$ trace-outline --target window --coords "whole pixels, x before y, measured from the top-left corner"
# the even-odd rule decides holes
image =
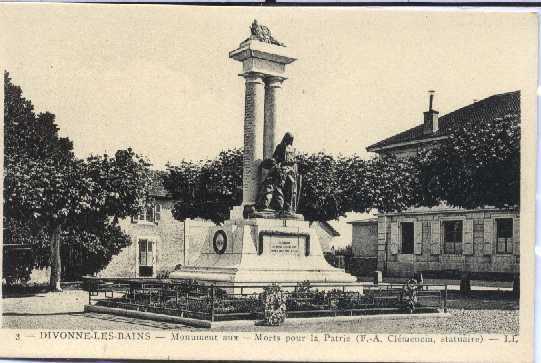
[[[139,239],[139,277],[153,277],[153,242],[146,239]]]
[[[497,235],[497,253],[505,254],[508,253],[512,253],[512,246],[513,240],[512,242],[513,232],[513,218],[503,218],[501,219],[496,219]]]
[[[403,222],[399,225],[401,225],[401,254],[413,254],[414,250],[414,222]]]
[[[131,218],[133,223],[142,222],[156,223],[157,224],[160,220],[161,208],[160,204],[156,204],[147,206],[147,207],[141,209],[141,212],[136,216]]]
[[[462,255],[462,237],[463,225],[462,221],[445,221],[442,223],[444,231],[444,253],[447,254]]]

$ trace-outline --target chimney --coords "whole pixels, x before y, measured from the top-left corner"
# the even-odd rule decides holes
[[[433,102],[435,91],[433,90],[428,91],[429,95],[429,107],[428,111],[424,112],[424,134],[427,135],[432,134],[437,132],[439,124],[438,121],[438,111],[433,109]]]

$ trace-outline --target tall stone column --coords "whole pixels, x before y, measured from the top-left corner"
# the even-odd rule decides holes
[[[271,76],[265,79],[265,93],[264,116],[263,150],[263,158],[265,159],[272,158],[276,143],[275,136],[275,132],[277,117],[279,111],[278,104],[281,85],[284,78]]]
[[[263,158],[263,133],[264,111],[264,83],[260,74],[254,73],[247,73],[242,75],[245,79],[245,106],[244,129],[244,145],[243,168],[243,206],[252,205],[256,203],[259,184],[259,166]]]

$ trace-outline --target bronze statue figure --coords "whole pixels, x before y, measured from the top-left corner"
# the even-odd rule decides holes
[[[280,46],[285,46],[285,44],[280,42],[273,37],[269,28],[263,25],[258,24],[257,20],[254,20],[250,27],[251,34],[250,38],[253,39],[259,40],[259,41]]]
[[[299,191],[300,177],[296,160],[296,155],[293,146],[293,135],[287,131],[280,144],[278,144],[272,157],[274,158],[263,161],[262,168],[268,170],[268,173],[263,181],[260,190],[257,208],[260,211],[276,211],[286,214],[295,214],[297,208]]]

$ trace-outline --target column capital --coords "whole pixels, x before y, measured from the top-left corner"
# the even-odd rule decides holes
[[[282,84],[283,81],[287,79],[286,77],[274,76],[268,76],[264,78],[264,79],[266,86],[272,88],[280,88]]]
[[[260,73],[254,72],[245,72],[247,73],[242,73],[238,75],[242,77],[243,77],[247,83],[263,83],[265,75]]]

